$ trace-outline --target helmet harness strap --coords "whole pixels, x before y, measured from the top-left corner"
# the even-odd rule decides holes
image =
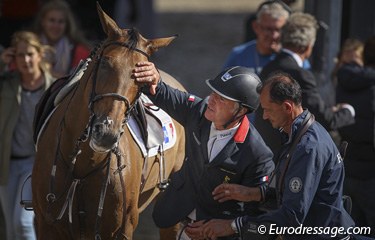
[[[240,103],[239,102],[239,107],[236,112],[229,121],[226,122],[223,126],[224,129],[226,129],[229,125],[235,121],[237,121],[237,120],[242,118],[246,113],[240,116],[237,116],[237,115],[243,108],[242,104]]]

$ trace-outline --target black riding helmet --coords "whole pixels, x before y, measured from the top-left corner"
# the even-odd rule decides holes
[[[261,82],[258,76],[254,73],[248,68],[244,67],[236,66],[227,69],[223,71],[215,78],[206,80],[206,84],[215,92],[221,96],[227,99],[238,102],[245,107],[249,108],[249,112],[254,112],[258,108],[259,104],[259,94],[257,91],[257,87]]]

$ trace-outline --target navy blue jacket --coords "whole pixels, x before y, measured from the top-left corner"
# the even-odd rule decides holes
[[[235,201],[228,201],[222,204],[212,198],[212,192],[216,186],[224,182],[241,184],[249,186],[261,186],[266,187],[267,183],[265,179],[274,170],[273,155],[271,151],[266,145],[259,134],[246,117],[244,117],[239,128],[233,137],[210,163],[207,154],[207,145],[211,123],[204,116],[208,101],[170,87],[161,81],[158,85],[156,96],[148,95],[153,102],[167,112],[172,117],[185,127],[186,141],[185,161],[181,169],[172,175],[170,185],[165,192],[161,193],[154,207],[153,216],[155,222],[158,227],[169,227],[183,220],[196,208],[197,220],[216,218],[233,218],[243,215],[247,212],[257,214],[257,207],[253,202],[243,205]]]
[[[301,224],[305,227],[342,227],[347,228],[355,224],[347,212],[343,209],[342,196],[344,176],[344,165],[340,154],[336,146],[327,132],[319,123],[315,121],[303,136],[292,154],[285,177],[279,208],[257,217],[247,216],[240,219],[240,225],[247,227],[249,222],[253,222],[257,224],[268,223],[273,223],[280,227],[286,226],[291,227],[297,227]],[[293,121],[291,138],[283,145],[282,152],[286,153],[296,135],[297,130],[306,116],[307,109]],[[307,235],[303,236],[299,235],[284,235],[284,239],[333,239],[328,236],[318,235]],[[285,165],[285,154],[281,154],[280,163],[276,170],[276,187],[279,183],[280,173],[284,171]]]

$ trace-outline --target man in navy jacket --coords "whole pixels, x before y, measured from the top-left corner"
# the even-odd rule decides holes
[[[259,187],[265,191],[268,184],[267,180],[274,168],[272,159],[273,155],[255,128],[250,124],[246,114],[255,110],[259,104],[259,95],[255,89],[261,81],[250,69],[243,67],[233,67],[223,71],[216,78],[205,81],[212,90],[212,94],[205,100],[170,87],[163,82],[153,64],[146,61],[146,63],[139,63],[135,69],[135,77],[138,82],[146,82],[150,84],[150,92],[146,91],[153,102],[164,110],[185,127],[186,137],[186,159],[181,169],[170,177],[170,186],[160,196],[154,208],[153,217],[157,226],[163,228],[172,226],[187,219],[191,222],[207,219],[216,218],[232,219],[250,212],[256,216],[260,213],[256,203],[245,203],[234,200],[221,203],[214,200],[211,194],[215,187],[223,183],[234,183],[254,187]],[[189,239],[185,235],[182,239]]]

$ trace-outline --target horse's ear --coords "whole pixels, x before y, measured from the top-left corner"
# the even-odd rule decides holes
[[[158,49],[169,45],[178,35],[173,35],[175,36],[163,38],[159,38],[150,40],[150,46],[149,46],[152,52],[152,53],[157,51]]]
[[[115,21],[104,12],[99,3],[98,1],[97,4],[97,9],[98,13],[101,23],[103,29],[107,36],[110,37],[116,35],[120,35],[120,30],[118,26]]]

